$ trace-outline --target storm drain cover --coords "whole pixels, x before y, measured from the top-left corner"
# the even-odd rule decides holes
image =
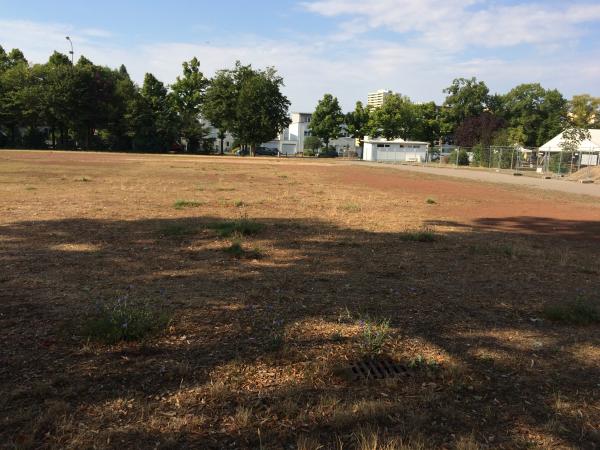
[[[390,359],[384,358],[374,358],[370,359],[365,359],[351,363],[347,371],[347,375],[354,381],[363,380],[396,378],[409,375],[407,368],[404,366],[396,363]]]

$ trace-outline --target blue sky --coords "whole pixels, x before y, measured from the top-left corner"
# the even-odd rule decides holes
[[[217,69],[231,66],[237,59],[258,67],[275,66],[284,77],[293,110],[310,111],[326,91],[338,96],[345,109],[351,109],[356,100],[365,100],[367,92],[381,88],[391,89],[409,96],[416,101],[443,100],[442,90],[456,77],[476,77],[485,81],[493,92],[504,92],[522,82],[540,82],[546,87],[560,89],[566,96],[586,92],[600,97],[600,2],[596,0],[504,0],[365,0],[195,1],[109,1],[98,2],[70,1],[0,1],[0,44],[5,48],[20,47],[31,62],[44,62],[53,50],[67,51],[66,34],[73,38],[76,56],[84,54],[95,62],[112,66],[125,64],[134,79],[141,81],[145,72],[150,71],[168,84],[180,73],[181,62],[195,56],[200,59],[204,72],[210,76]]]

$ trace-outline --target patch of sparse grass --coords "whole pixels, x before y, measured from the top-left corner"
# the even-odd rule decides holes
[[[237,190],[235,188],[227,187],[221,187],[216,189],[217,191],[226,192],[233,191]]]
[[[75,181],[80,182],[90,182],[92,181],[91,178],[83,176],[84,177],[78,178],[76,178]]]
[[[358,204],[350,202],[348,202],[338,206],[338,210],[344,211],[350,213],[356,213],[361,211],[362,207]]]
[[[159,233],[161,236],[168,237],[179,237],[194,234],[197,230],[197,228],[192,226],[183,224],[174,223],[172,224],[168,224],[160,228]]]
[[[186,200],[181,200],[181,199],[174,202],[173,207],[176,209],[180,209],[198,207],[202,205],[202,202]]]
[[[122,341],[137,341],[160,332],[166,329],[171,319],[171,315],[164,309],[151,306],[148,302],[137,302],[131,301],[126,297],[121,297],[116,300],[100,304],[94,314],[83,323],[82,334],[86,339],[112,344]]]
[[[401,440],[397,438],[385,438],[378,429],[373,429],[367,426],[359,428],[353,435],[356,443],[355,448],[358,450],[424,450],[428,448],[421,438],[411,439],[408,441]]]
[[[246,217],[243,217],[237,220],[218,222],[210,225],[210,228],[214,229],[220,237],[229,237],[235,234],[242,236],[253,235],[259,233],[263,228],[263,224],[250,220]]]
[[[234,202],[234,206],[237,207],[241,207],[248,206],[246,205],[248,204],[241,200],[237,200]]]
[[[32,191],[32,190],[36,190],[38,188],[31,186],[27,186],[26,188],[25,186],[25,190]]]
[[[427,198],[426,201],[427,204],[437,204],[437,201],[435,199],[431,198]]]
[[[365,320],[361,320],[360,323],[362,327],[362,332],[360,338],[360,346],[366,354],[372,355],[381,353],[386,342],[390,336],[390,332],[389,319],[374,320],[367,318]]]
[[[408,367],[414,369],[424,368],[424,369],[436,371],[439,370],[440,366],[438,362],[433,359],[429,358],[425,358],[423,355],[419,354],[408,362]]]
[[[422,242],[433,242],[436,240],[436,236],[434,232],[428,229],[424,229],[422,230],[414,231],[410,231],[402,233],[400,235],[401,240],[405,241]]]
[[[567,300],[560,303],[554,303],[546,306],[543,311],[544,316],[551,321],[577,325],[588,325],[600,323],[600,302],[596,302],[582,298],[578,298],[574,300]]]

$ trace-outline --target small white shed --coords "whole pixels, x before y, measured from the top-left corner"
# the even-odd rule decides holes
[[[372,138],[366,137],[364,143],[363,156],[363,160],[370,161],[397,162],[426,162],[429,144],[430,143],[418,141],[407,141],[400,139],[389,140],[382,138]]]

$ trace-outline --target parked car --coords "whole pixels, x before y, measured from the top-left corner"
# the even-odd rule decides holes
[[[256,155],[271,156],[277,156],[278,154],[278,150],[276,149],[264,147],[257,147],[256,151]]]

